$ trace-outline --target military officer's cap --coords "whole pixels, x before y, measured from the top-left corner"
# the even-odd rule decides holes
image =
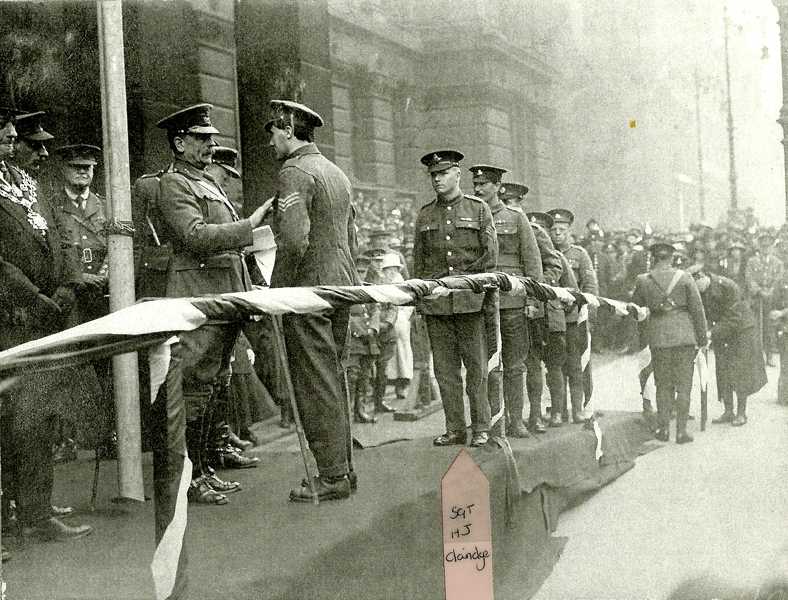
[[[41,123],[43,115],[47,114],[43,111],[38,111],[17,116],[15,126],[19,138],[29,141],[38,141],[42,142],[54,139],[54,136],[44,130]]]
[[[658,258],[663,257],[668,257],[673,255],[676,251],[675,247],[671,244],[667,242],[662,241],[658,241],[653,243],[649,247],[649,252],[654,256]]]
[[[575,218],[573,213],[567,209],[559,208],[555,208],[547,211],[547,213],[553,217],[554,223],[562,223],[573,224]]]
[[[548,229],[552,228],[554,221],[553,217],[549,213],[534,211],[536,212],[528,212],[526,215],[530,223],[537,224]]]
[[[523,184],[514,182],[504,182],[499,189],[498,196],[503,200],[513,200],[522,199],[529,192],[529,188]]]
[[[288,100],[275,99],[270,101],[270,105],[272,112],[272,117],[265,125],[265,130],[270,133],[272,126],[277,125],[278,128],[283,128],[285,125],[292,124],[291,117],[312,128],[320,127],[324,125],[324,120],[317,112],[303,104]]]
[[[472,174],[474,181],[478,181],[496,183],[500,182],[504,173],[508,172],[508,170],[500,167],[481,164],[472,166],[469,170]]]
[[[96,165],[102,152],[100,147],[87,144],[74,144],[59,147],[54,151],[61,161],[70,165]]]
[[[236,168],[236,163],[238,152],[233,148],[221,146],[216,146],[213,149],[212,161],[226,170],[233,178],[241,178],[240,174]]]
[[[157,127],[167,130],[169,133],[177,135],[182,134],[220,134],[219,130],[214,127],[210,118],[210,113],[213,107],[210,103],[201,103],[180,110],[171,114],[157,122]]]
[[[371,257],[365,254],[360,254],[355,260],[356,267],[367,266],[371,263]]]
[[[617,246],[614,242],[609,242],[604,245],[604,251],[607,252],[616,252],[617,250]]]
[[[735,249],[739,249],[743,251],[746,250],[746,247],[741,241],[735,240],[730,245],[728,249],[728,253],[729,252]]]
[[[429,173],[443,171],[451,167],[459,167],[459,163],[465,157],[461,152],[454,150],[439,150],[428,153],[421,158],[420,162],[427,167]]]

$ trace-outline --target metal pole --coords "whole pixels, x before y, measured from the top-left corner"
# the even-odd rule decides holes
[[[727,4],[724,7],[724,34],[725,66],[727,117],[727,122],[729,153],[729,177],[730,199],[730,208],[733,212],[738,209],[737,186],[737,182],[735,162],[734,131],[734,126],[732,108],[730,73],[729,48],[729,21],[727,13]]]
[[[127,112],[121,0],[97,0],[97,12],[100,59],[103,138],[106,184],[111,224],[108,249],[109,266],[110,310],[114,311],[134,303],[134,285],[132,237],[121,230],[132,222],[130,187]],[[141,440],[137,359],[136,353],[113,356],[113,374],[118,442],[118,482],[120,499],[144,501],[141,455]]]
[[[705,194],[703,174],[703,159],[702,136],[701,114],[700,107],[700,86],[697,68],[696,67],[694,72],[695,94],[696,133],[697,143],[698,179],[698,189],[699,217],[701,222],[705,221]]]

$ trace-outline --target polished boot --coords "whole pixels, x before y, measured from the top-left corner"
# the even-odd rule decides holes
[[[357,367],[349,367],[347,370],[347,385],[348,385],[354,422],[363,424],[374,423],[378,420],[371,416],[364,410],[364,406],[366,394],[366,378],[361,377],[361,370]]]
[[[22,537],[37,538],[43,541],[64,541],[78,539],[93,533],[93,529],[90,525],[68,526],[53,516],[39,521],[32,525],[22,528]]]
[[[483,431],[481,432],[477,432],[473,433],[472,439],[470,445],[472,447],[481,447],[486,445],[489,439],[489,435],[488,432]]]
[[[433,439],[433,445],[438,446],[463,445],[466,443],[467,439],[466,433],[464,432],[447,432]]]
[[[737,397],[737,414],[731,423],[734,426],[741,426],[747,423],[746,410],[747,400],[747,396]]]
[[[313,483],[317,497],[319,501],[336,500],[348,498],[351,494],[351,489],[350,482],[347,476],[332,478],[316,476]],[[312,491],[308,485],[303,485],[307,482],[303,481],[298,489],[294,489],[290,491],[290,501],[295,502],[309,503],[313,501]]]

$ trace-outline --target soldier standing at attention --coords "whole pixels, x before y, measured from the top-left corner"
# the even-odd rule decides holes
[[[758,237],[758,247],[754,255],[747,260],[745,271],[745,278],[748,290],[751,297],[751,305],[760,329],[763,348],[766,354],[766,361],[768,366],[773,366],[772,355],[776,348],[774,343],[773,326],[768,317],[772,307],[772,298],[783,277],[784,267],[782,262],[776,255],[774,249],[774,235],[768,230],[763,230]]]
[[[585,422],[586,417],[583,412],[583,404],[584,396],[590,396],[590,362],[587,368],[589,382],[584,382],[584,375],[581,363],[581,357],[587,346],[587,335],[591,314],[583,325],[578,323],[579,311],[575,305],[567,314],[566,320],[567,324],[566,334],[567,352],[565,367],[565,374],[569,384],[573,423]],[[579,291],[599,295],[597,277],[588,253],[581,246],[570,243],[570,235],[574,217],[573,213],[567,209],[557,208],[547,212],[553,217],[554,223],[551,229],[551,238],[556,248],[563,253],[575,277]]]
[[[332,285],[355,285],[360,283],[353,260],[356,251],[354,213],[351,202],[351,183],[341,169],[321,154],[314,142],[314,130],[324,124],[321,116],[305,105],[285,100],[271,100],[273,116],[264,127],[271,135],[270,143],[282,165],[279,171],[273,225],[278,247],[270,287],[286,287]],[[321,500],[347,498],[355,487],[357,479],[350,460],[352,443],[348,410],[340,361],[348,332],[349,308],[340,308],[327,313],[283,316],[285,339],[298,407],[301,413],[305,434],[318,467],[315,488]],[[290,500],[300,502],[312,502],[312,495],[307,481],[291,492]]]
[[[486,165],[477,165],[470,168],[472,175],[475,195],[485,201],[492,212],[499,249],[496,270],[512,275],[530,277],[538,281],[543,281],[541,256],[531,227],[521,210],[505,205],[498,196],[502,176],[507,170],[498,167]],[[499,311],[503,369],[503,396],[507,417],[507,435],[522,438],[530,437],[522,419],[524,399],[525,367],[530,345],[529,334],[526,316],[526,298],[502,294],[500,298]],[[500,382],[499,374],[488,379],[488,393],[491,398],[498,399]]]
[[[466,443],[466,436],[461,367],[466,366],[465,390],[469,399],[473,434],[471,446],[483,446],[488,442],[491,416],[487,393],[487,350],[484,317],[481,311],[484,295],[468,290],[421,302],[419,309],[425,317],[433,355],[434,369],[441,394],[446,422],[446,432],[433,440],[434,445],[443,446]],[[498,247],[490,208],[478,198],[463,193],[460,187],[461,172],[459,164],[464,155],[454,150],[442,150],[429,153],[420,160],[427,167],[436,198],[422,208],[416,220],[414,248],[414,273],[417,278],[430,279],[447,276],[486,272],[494,269],[497,259]]]
[[[700,294],[692,277],[685,272],[674,268],[672,263],[675,250],[671,244],[656,242],[650,248],[653,264],[650,273],[638,275],[632,301],[636,304],[650,308],[650,316],[643,324],[642,331],[651,351],[655,385],[659,427],[654,437],[662,441],[668,441],[671,409],[675,398],[677,411],[676,442],[680,444],[692,442],[693,438],[686,431],[695,358],[698,348],[707,345],[707,322]]]
[[[544,383],[541,361],[545,364],[547,372],[547,383],[550,395],[551,405],[549,423],[551,427],[560,427],[563,423],[563,416],[566,411],[566,385],[564,377],[564,368],[567,358],[566,341],[567,317],[564,305],[558,298],[543,303],[535,302],[529,307],[531,331],[532,347],[535,351],[529,354],[527,386],[530,403],[529,428],[541,434],[546,430],[540,420],[541,408],[541,400]],[[573,289],[578,289],[575,276],[564,255],[554,247],[547,231],[552,229],[553,219],[550,214],[539,212],[528,212],[527,216],[533,229],[542,258],[546,284]]]
[[[83,293],[79,295],[74,316],[75,324],[91,320],[108,314],[109,308],[105,295],[108,289],[108,239],[105,230],[106,214],[103,200],[90,189],[94,178],[94,170],[101,152],[99,147],[86,144],[77,144],[56,148],[55,153],[61,162],[64,186],[53,200],[62,213],[66,232],[79,257],[85,282],[91,285],[91,293]],[[100,379],[106,374],[99,372]]]

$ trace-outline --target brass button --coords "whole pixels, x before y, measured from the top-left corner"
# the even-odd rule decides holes
[[[205,264],[204,263],[200,263],[200,268],[204,268],[205,266]]]
[[[451,271],[455,270],[454,269],[454,268],[450,266],[448,270]]]
[[[447,235],[445,239],[448,241],[450,241],[451,240],[451,236],[449,235]]]
[[[449,206],[448,205],[447,210],[452,210],[452,208],[453,207]]]
[[[451,251],[447,251],[447,256],[450,256],[448,257],[452,256],[452,252]]]
[[[451,220],[447,220],[446,223],[448,225],[450,225],[452,223]]]

